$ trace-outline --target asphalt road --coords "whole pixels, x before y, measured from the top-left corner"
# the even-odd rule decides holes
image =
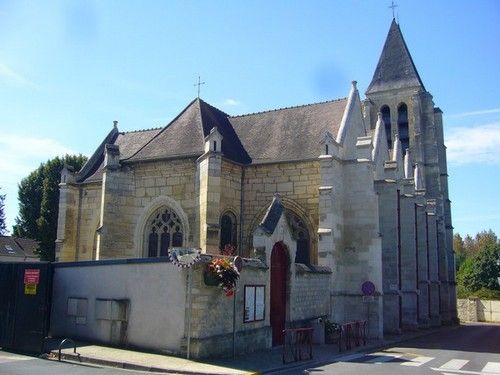
[[[35,374],[40,375],[69,375],[67,374],[76,375],[92,374],[99,375],[121,375],[146,374],[146,372],[123,370],[96,366],[73,364],[65,362],[61,362],[46,360],[28,356],[2,351],[0,349],[0,375],[31,375]]]
[[[402,343],[395,347],[388,347],[375,352],[353,354],[335,358],[334,362],[311,368],[297,368],[275,373],[285,374],[312,374],[325,375],[329,374],[364,375],[419,375],[423,374],[442,375],[500,375],[500,324],[469,324]],[[148,372],[124,370],[97,366],[81,365],[47,360],[6,352],[0,350],[0,375],[48,374],[53,375],[80,374],[117,375],[144,374]]]
[[[389,347],[379,351],[368,353],[359,353],[337,358],[337,362],[316,367],[283,372],[289,374],[314,374],[379,375],[419,375],[423,374],[442,375],[458,375],[462,374],[477,375],[500,375],[500,324],[470,324],[436,334],[426,336],[402,343],[396,347]]]

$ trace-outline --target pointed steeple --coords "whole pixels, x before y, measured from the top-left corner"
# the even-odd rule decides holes
[[[414,87],[421,87],[425,92],[425,88],[420,78],[405,42],[399,26],[394,19],[393,19],[377,66],[371,82],[366,92],[367,95],[375,92]]]

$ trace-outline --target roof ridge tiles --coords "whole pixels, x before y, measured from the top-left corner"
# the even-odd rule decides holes
[[[220,112],[226,116],[227,117],[231,117],[231,116],[222,110],[214,106],[200,98],[196,98],[201,102],[202,102],[211,108],[216,110]]]
[[[329,100],[300,105],[286,107],[282,107],[274,109],[267,110],[238,115],[233,115],[235,116],[228,115],[230,119],[231,118],[237,118],[261,114],[275,112],[283,110],[293,109],[307,107],[317,105],[330,103],[339,102],[343,100],[347,100],[347,97],[344,97],[340,98]]]
[[[118,134],[124,135],[125,134],[134,133],[150,131],[155,130],[159,130],[163,128],[165,126],[161,126],[159,127],[155,127],[144,129],[139,129],[126,131],[122,131]]]

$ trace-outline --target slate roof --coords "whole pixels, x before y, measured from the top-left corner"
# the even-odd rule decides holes
[[[9,236],[0,236],[0,259],[11,259],[15,261],[27,259],[31,261],[36,260],[40,260],[36,252],[38,245],[37,241],[30,239],[20,238]]]
[[[233,117],[197,98],[190,103],[179,115],[163,128],[133,132],[121,133],[115,128],[110,132],[77,176],[77,182],[89,182],[102,180],[105,144],[115,144],[119,146],[121,161],[130,162],[164,159],[178,157],[199,156],[204,153],[205,138],[215,126],[223,137],[222,152],[226,158],[245,165],[262,162],[302,160],[316,158],[319,154],[319,140],[328,129],[335,137],[338,132],[347,103],[347,98],[324,102]]]
[[[228,115],[198,98],[190,103],[175,119],[166,126],[152,139],[128,160],[149,160],[191,155],[200,155],[204,154],[205,137],[208,136],[212,128],[217,127],[219,132],[223,136],[222,149],[222,153],[229,159],[245,164],[250,163],[250,159],[228,120]]]
[[[229,119],[246,150],[254,163],[275,161],[300,160],[315,158],[319,157],[319,140],[328,129],[336,138],[347,103],[347,98],[337,100],[252,114],[240,116],[230,117]]]
[[[420,87],[425,90],[424,86],[414,64],[398,24],[393,19],[377,66],[371,82],[367,89],[366,94],[382,91],[414,87]]]
[[[151,129],[128,132],[119,132],[115,129],[111,131],[92,156],[84,166],[79,173],[77,178],[78,182],[85,181],[89,182],[94,181],[100,181],[102,178],[104,158],[104,149],[106,143],[119,145],[121,159],[125,159],[130,157],[136,153],[139,149],[158,133],[160,132],[161,128],[157,128],[155,129]]]
[[[284,210],[281,200],[278,194],[275,194],[272,201],[265,214],[259,226],[261,228],[268,234],[272,234],[274,231]]]

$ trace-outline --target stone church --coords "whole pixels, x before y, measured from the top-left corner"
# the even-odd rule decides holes
[[[324,102],[235,116],[229,115],[198,98],[190,103],[164,128],[119,132],[117,121],[81,171],[63,170],[61,177],[59,215],[56,255],[58,262],[167,257],[172,247],[200,248],[202,254],[218,254],[226,244],[232,244],[243,258],[258,258],[269,267],[271,317],[266,317],[273,327],[273,304],[285,306],[291,303],[286,277],[281,302],[273,302],[273,259],[286,259],[283,273],[318,272],[324,275],[321,287],[327,292],[327,316],[334,321],[343,322],[359,318],[359,312],[369,302],[370,336],[381,337],[385,333],[451,323],[456,319],[455,272],[446,155],[443,137],[442,113],[421,80],[397,22],[393,20],[372,79],[362,100],[354,80],[347,97]],[[311,295],[315,286],[307,283],[293,290],[297,297]],[[363,290],[368,280],[375,290]],[[285,310],[283,320],[292,320]],[[317,316],[306,312],[303,317]]]

